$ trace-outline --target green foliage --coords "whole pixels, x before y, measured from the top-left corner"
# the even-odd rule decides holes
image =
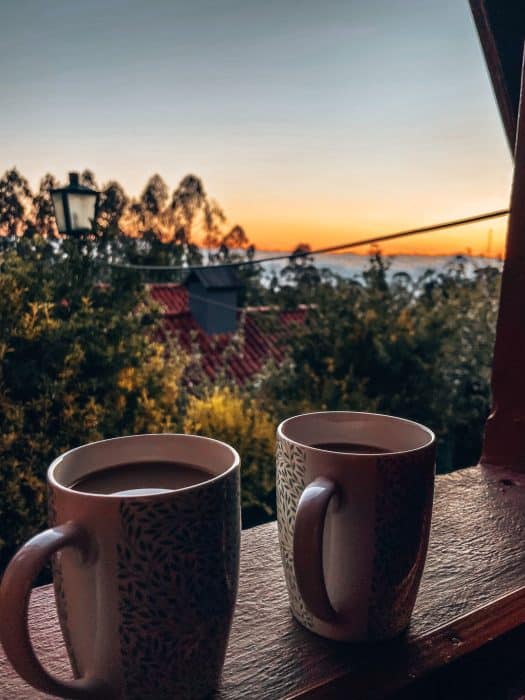
[[[461,258],[443,272],[427,272],[414,283],[408,275],[396,275],[390,283],[387,278],[388,264],[376,253],[359,281],[334,278],[327,282],[319,281],[315,288],[316,302],[309,310],[304,324],[297,327],[290,341],[290,356],[288,362],[266,375],[260,395],[265,396],[265,403],[276,407],[280,415],[312,410],[367,410],[393,414],[419,421],[434,429],[440,440],[440,468],[444,470],[475,463],[479,456],[480,439],[489,407],[489,378],[498,300],[500,275],[497,269],[488,267],[477,270],[474,276],[467,275]]]
[[[11,238],[22,233],[27,223],[31,199],[31,191],[28,183],[26,179],[20,175],[16,168],[7,171],[0,180],[0,234],[5,236]]]
[[[166,355],[165,348],[151,341],[155,312],[149,308],[140,284],[131,275],[115,274],[110,284],[97,283],[97,266],[89,262],[89,243],[66,241],[59,255],[47,242],[37,238],[19,240],[17,248],[3,254],[0,268],[0,568],[16,547],[45,524],[45,471],[50,462],[63,451],[89,441],[122,434],[176,429],[181,378],[187,361],[180,351]]]
[[[243,523],[245,527],[273,515],[275,511],[275,485],[273,459],[275,428],[273,416],[262,408],[256,398],[249,398],[237,388],[226,386],[216,386],[201,398],[194,396],[190,396],[186,411],[183,426],[185,433],[195,433],[221,440],[235,447],[241,456],[242,466],[242,493]]]

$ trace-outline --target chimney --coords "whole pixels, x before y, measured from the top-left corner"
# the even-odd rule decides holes
[[[201,328],[209,335],[234,332],[237,328],[237,315],[238,292],[242,285],[236,274],[229,268],[210,268],[193,270],[188,275],[184,283],[188,291],[189,305],[192,316]]]

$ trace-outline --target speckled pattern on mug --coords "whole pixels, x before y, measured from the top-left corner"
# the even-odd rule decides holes
[[[55,599],[60,626],[74,677],[79,678],[80,674],[71,641],[68,622],[68,611],[64,587],[62,570],[60,561],[62,556],[61,552],[57,552],[51,558]],[[48,522],[50,528],[59,525],[56,509],[54,490],[48,486]]]
[[[417,452],[385,457],[377,460],[377,486],[375,532],[375,549],[372,582],[369,600],[369,614],[368,629],[370,638],[383,638],[390,637],[400,632],[408,625],[413,608],[425,560],[431,516],[431,504],[433,493],[433,468],[429,468],[428,451],[422,450]]]
[[[137,499],[123,500],[120,506],[121,538],[117,546],[121,652],[126,698],[140,700],[147,698],[189,700],[204,698],[217,686],[225,654],[238,582],[240,524],[239,515],[239,477],[237,470],[224,478],[165,500],[147,501]]]
[[[287,583],[291,608],[296,618],[308,629],[314,629],[314,619],[312,615],[307,609],[299,592],[296,580],[294,566],[293,546],[295,519],[298,503],[305,487],[306,457],[306,451],[303,447],[278,438],[276,449],[276,468],[277,514],[281,555],[285,577]]]

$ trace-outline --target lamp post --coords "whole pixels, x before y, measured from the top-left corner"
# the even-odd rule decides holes
[[[57,226],[60,233],[70,236],[78,236],[92,232],[95,219],[99,196],[97,191],[80,184],[78,173],[69,173],[69,184],[65,187],[51,190],[51,194]]]

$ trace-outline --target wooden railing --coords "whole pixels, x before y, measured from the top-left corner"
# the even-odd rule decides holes
[[[296,623],[290,612],[278,546],[276,523],[271,523],[243,532],[240,588],[222,684],[215,700],[308,700],[386,698],[423,681],[428,675],[480,650],[491,640],[514,630],[525,622],[525,548],[522,541],[525,528],[525,475],[516,475],[500,469],[486,470],[478,466],[438,477],[430,545],[424,574],[411,624],[405,636],[387,643],[362,645],[333,642],[315,636]],[[30,615],[34,644],[46,668],[63,678],[71,675],[56,616],[52,587],[48,586],[34,590]],[[5,659],[0,655],[0,697],[27,700],[43,697],[18,678]],[[478,681],[485,668],[476,668]],[[500,690],[508,678],[501,677]],[[506,658],[510,653],[505,649],[500,653]],[[418,697],[432,697],[426,691]],[[475,696],[464,694],[461,699]]]

